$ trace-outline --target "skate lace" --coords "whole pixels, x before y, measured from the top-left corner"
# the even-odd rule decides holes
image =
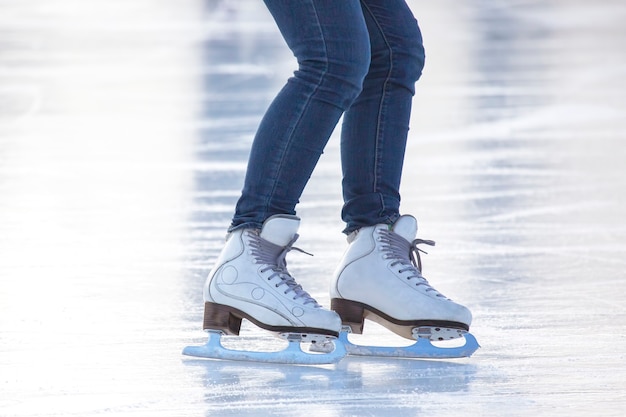
[[[291,276],[287,269],[286,257],[287,253],[293,250],[312,256],[313,255],[299,248],[292,246],[299,236],[296,233],[289,243],[283,247],[274,244],[260,237],[257,231],[249,233],[250,239],[251,254],[255,259],[255,263],[265,265],[260,271],[264,272],[270,271],[274,272],[266,279],[270,281],[277,277],[280,280],[274,285],[278,288],[285,286],[284,294],[293,293],[293,300],[301,299],[304,305],[311,304],[316,307],[321,307],[314,298],[303,289],[301,285],[296,282],[295,278]]]
[[[380,229],[380,240],[385,259],[391,260],[391,267],[401,266],[397,271],[401,274],[407,273],[406,280],[416,280],[416,286],[425,286],[425,292],[435,292],[437,296],[445,297],[431,286],[427,280],[422,274],[422,264],[419,252],[428,253],[418,247],[421,244],[426,244],[431,246],[435,246],[435,242],[431,240],[415,239],[411,242],[409,242],[398,234],[388,230]]]

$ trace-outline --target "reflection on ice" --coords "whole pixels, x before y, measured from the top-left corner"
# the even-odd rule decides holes
[[[186,365],[195,368],[207,389],[205,400],[209,404],[208,415],[260,415],[264,414],[305,416],[314,411],[326,416],[391,414],[401,416],[413,416],[422,409],[432,411],[432,405],[424,404],[422,395],[453,394],[467,392],[476,375],[476,365],[436,361],[409,361],[372,358],[356,358],[348,357],[333,368],[327,367],[295,366],[196,360],[185,361]]]

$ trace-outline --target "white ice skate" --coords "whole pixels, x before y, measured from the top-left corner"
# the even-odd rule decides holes
[[[203,328],[210,334],[206,345],[185,347],[183,354],[193,356],[218,359],[300,364],[320,364],[335,363],[345,356],[346,352],[342,344],[335,341],[341,329],[341,321],[337,313],[323,308],[297,283],[287,270],[285,258],[297,238],[299,218],[288,215],[275,215],[266,220],[261,230],[251,229],[240,229],[229,234],[226,244],[208,278],[204,290],[205,307]],[[239,335],[242,319],[246,319],[257,326],[273,333],[289,342],[285,350],[273,352],[250,351],[227,349],[221,343],[222,335]],[[308,353],[301,349],[301,342],[331,346],[322,353]]]
[[[345,328],[340,338],[349,354],[356,355],[425,358],[450,358],[470,356],[479,346],[474,337],[468,332],[472,317],[470,311],[465,307],[452,301],[434,289],[422,275],[418,244],[435,245],[432,241],[416,239],[417,223],[413,216],[401,216],[392,226],[383,224],[362,228],[350,235],[348,248],[335,273],[334,281],[331,285],[331,308],[341,316]],[[400,348],[355,345],[348,340],[348,333],[363,334],[364,319],[372,320],[404,338],[417,340],[414,345]],[[465,337],[464,346],[444,347],[430,342]]]

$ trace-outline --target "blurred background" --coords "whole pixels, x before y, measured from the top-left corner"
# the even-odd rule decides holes
[[[0,0],[0,392],[0,416],[141,415],[207,415],[436,416],[478,415],[621,416],[626,405],[626,259],[626,180],[624,175],[626,116],[626,3],[620,0],[408,1],[422,28],[427,55],[425,72],[417,87],[402,187],[402,211],[418,217],[421,237],[438,242],[423,258],[427,278],[444,293],[470,307],[475,317],[472,331],[483,347],[472,358],[455,361],[420,361],[347,358],[337,366],[301,367],[188,360],[179,355],[185,345],[203,343],[201,286],[223,241],[241,187],[251,141],[263,112],[296,65],[261,0],[107,0]],[[329,306],[327,282],[346,245],[340,218],[341,201],[338,130],[334,133],[302,199],[297,213],[303,219],[298,246],[316,256],[289,255],[290,271],[323,304]],[[248,325],[234,345],[247,349],[276,343],[267,333]],[[398,342],[382,328],[368,325],[369,338],[385,345]]]

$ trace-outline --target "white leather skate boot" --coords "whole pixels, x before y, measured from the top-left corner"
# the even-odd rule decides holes
[[[400,217],[393,225],[380,224],[375,226],[361,228],[349,236],[349,246],[335,273],[334,280],[331,284],[331,308],[339,313],[344,324],[350,326],[352,333],[361,334],[363,330],[364,318],[377,322],[397,334],[408,339],[426,337],[431,340],[443,340],[461,337],[468,331],[472,318],[470,311],[465,307],[452,301],[434,289],[422,275],[417,244],[422,243],[434,245],[434,242],[415,239],[417,231],[417,223],[414,217],[405,215]]]
[[[261,230],[251,229],[239,229],[229,234],[226,244],[207,279],[204,289],[205,310],[203,326],[205,330],[217,330],[227,334],[238,335],[243,317],[265,330],[286,335],[300,334],[305,338],[309,335],[338,336],[341,326],[340,318],[335,312],[322,308],[295,280],[287,271],[285,257],[298,237],[296,233],[300,222],[299,217],[288,215],[275,215],[266,220]]]

